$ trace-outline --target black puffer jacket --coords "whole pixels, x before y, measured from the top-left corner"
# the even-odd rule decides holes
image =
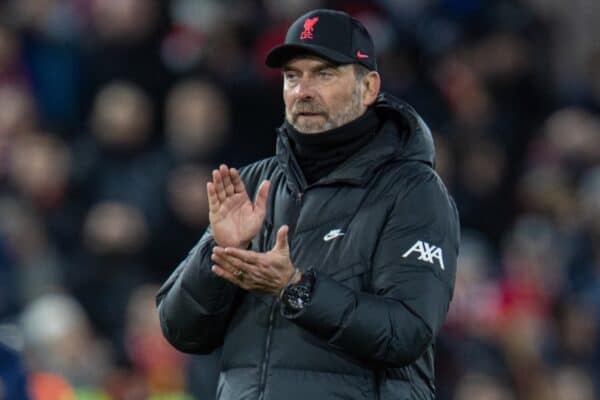
[[[182,352],[205,353],[222,346],[222,370],[219,380],[217,399],[222,400],[433,399],[435,395],[434,380],[434,339],[445,318],[453,291],[459,236],[459,225],[456,207],[433,168],[434,158],[433,142],[428,128],[411,107],[383,94],[374,107],[384,121],[378,134],[363,148],[325,178],[307,186],[291,152],[286,135],[280,131],[276,156],[253,164],[241,170],[247,189],[252,197],[264,179],[271,179],[268,213],[262,230],[252,242],[252,249],[263,252],[272,249],[277,229],[284,224],[290,225],[290,250],[293,263],[301,269],[313,268],[316,272],[312,303],[293,319],[281,316],[279,302],[272,296],[244,291],[212,274],[210,256],[214,243],[209,229],[160,290],[157,299],[162,329],[167,339]]]

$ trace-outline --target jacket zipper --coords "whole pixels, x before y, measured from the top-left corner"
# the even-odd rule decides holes
[[[261,376],[259,386],[259,400],[263,400],[266,384],[268,361],[269,361],[271,341],[273,328],[273,323],[274,319],[275,311],[278,301],[276,299],[271,306],[267,331],[267,335],[265,343],[265,353],[262,364],[261,369]]]
[[[268,364],[270,356],[270,349],[272,337],[273,329],[273,323],[275,315],[275,311],[277,307],[279,300],[275,299],[271,306],[267,330],[267,335],[265,343],[265,353],[261,367],[261,375],[259,385],[259,394],[258,399],[263,400],[265,392],[266,385],[267,373]],[[296,201],[299,207],[302,202],[303,192],[299,191],[296,195]]]

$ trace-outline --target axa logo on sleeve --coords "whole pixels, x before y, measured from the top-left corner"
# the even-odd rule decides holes
[[[445,268],[443,260],[443,256],[442,249],[436,246],[430,244],[426,242],[419,240],[407,251],[401,257],[406,258],[413,253],[419,253],[418,261],[419,260],[427,262],[431,264],[435,264],[434,260],[437,260],[442,270],[446,269]]]

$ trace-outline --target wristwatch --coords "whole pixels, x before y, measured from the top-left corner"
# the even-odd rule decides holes
[[[295,284],[289,285],[284,291],[281,298],[282,302],[282,313],[287,314],[294,314],[298,313],[311,303],[312,297],[312,291],[315,279],[314,269],[310,268],[304,272],[300,281]]]

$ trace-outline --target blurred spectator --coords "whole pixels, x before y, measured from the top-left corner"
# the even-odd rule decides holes
[[[505,153],[499,145],[488,138],[482,136],[475,138],[464,137],[464,146],[458,150],[456,167],[457,171],[457,184],[455,190],[457,204],[461,204],[461,220],[469,227],[476,229],[484,234],[497,244],[505,230],[508,229],[509,216],[513,207],[511,196],[505,192],[505,188],[507,173],[507,162]]]
[[[21,198],[36,209],[45,226],[62,255],[69,256],[73,245],[78,242],[79,225],[82,214],[81,201],[73,194],[70,182],[72,168],[71,155],[71,150],[64,141],[48,133],[25,133],[13,141],[9,164],[9,177],[8,182]]]
[[[156,395],[172,395],[176,393],[181,393],[184,387],[184,374],[185,360],[184,355],[178,352],[167,342],[162,333],[155,304],[155,294],[158,289],[158,285],[145,285],[137,288],[132,294],[128,304],[125,322],[126,351],[134,369],[141,373],[147,386],[149,393]]]
[[[126,82],[114,82],[102,90],[97,96],[92,116],[92,132],[100,142],[108,148],[114,150],[121,148],[126,152],[131,149],[145,145],[151,133],[152,122],[151,103],[145,93],[137,87]]]
[[[466,375],[458,382],[456,391],[454,397],[455,400],[513,400],[515,398],[511,392],[510,388],[503,384],[498,380],[493,377],[475,373]]]
[[[27,30],[34,31],[50,38],[65,40],[73,39],[79,33],[85,21],[83,11],[81,0],[51,0],[42,2],[34,0],[21,0],[17,1],[10,1],[10,10],[13,14],[12,17],[19,25]]]
[[[536,166],[524,173],[517,183],[517,202],[522,212],[534,213],[546,216],[552,220],[560,230],[571,230],[577,222],[577,214],[575,211],[575,200],[572,195],[573,188],[565,170],[558,165],[554,164]]]
[[[567,297],[557,308],[556,317],[558,340],[556,344],[556,357],[561,363],[582,365],[592,369],[594,371],[598,371],[598,367],[594,367],[600,360],[600,353],[597,349],[599,344],[600,322],[598,315],[592,307],[584,301]]]
[[[444,330],[439,340],[439,352],[443,355],[438,362],[437,377],[440,398],[448,397],[455,389],[456,383],[463,375],[472,372],[491,374],[495,376],[506,376],[508,373],[498,340],[498,333],[501,328],[500,318],[501,306],[501,291],[497,281],[497,268],[491,246],[483,240],[480,233],[472,231],[464,231],[461,236],[461,249],[459,254],[454,298],[451,304]]]
[[[11,182],[17,190],[20,193],[33,203],[35,207],[41,210],[50,210],[55,208],[64,200],[70,169],[70,154],[68,146],[48,134],[27,134],[20,137],[15,140],[11,156],[9,172]]]
[[[600,209],[598,205],[600,201],[600,168],[596,167],[589,171],[582,177],[576,200],[577,208],[577,219],[578,223],[572,239],[571,251],[568,262],[569,280],[569,290],[585,293],[591,303],[595,305],[596,311],[600,311],[600,254],[599,250],[600,236]]]
[[[89,29],[84,54],[85,89],[83,94],[88,100],[82,110],[87,111],[90,101],[99,90],[115,80],[125,80],[139,86],[149,94],[154,101],[162,98],[170,79],[160,59],[159,42],[161,33],[163,29],[161,17],[164,15],[162,7],[168,3],[155,0],[92,0],[91,4]]]
[[[40,220],[32,209],[12,198],[2,198],[0,202],[0,237],[4,240],[9,264],[3,266],[9,268],[12,279],[12,285],[7,288],[19,305],[27,304],[41,296],[58,290],[63,287],[63,280],[65,273],[63,269],[62,259],[54,247],[51,238]]]
[[[567,3],[556,0],[549,1],[539,0],[527,0],[526,4],[533,6],[538,15],[543,18],[550,28],[550,35],[552,42],[549,48],[552,52],[550,68],[554,75],[556,88],[564,95],[570,97],[580,95],[583,90],[586,63],[594,50],[598,50],[596,38],[600,33],[600,27],[598,20],[600,13],[600,3],[583,0],[577,0]]]
[[[84,225],[85,245],[92,253],[102,255],[127,255],[139,253],[143,247],[147,237],[147,227],[143,215],[135,208],[124,204],[105,202],[107,203],[100,203],[93,207],[87,217]]]
[[[166,219],[163,224],[163,228],[159,236],[154,239],[155,246],[149,249],[153,275],[160,280],[166,279],[171,272],[173,260],[182,260],[202,234],[207,224],[208,207],[206,189],[206,184],[211,178],[211,169],[201,165],[189,164],[183,164],[170,171],[165,194],[167,204]]]
[[[205,162],[215,162],[222,159],[218,156],[222,151],[223,147],[228,141],[230,118],[229,106],[223,93],[213,84],[206,81],[194,80],[188,80],[179,83],[171,89],[166,100],[165,117],[165,125],[167,144],[171,157],[176,163],[184,161]]]
[[[102,333],[110,338],[119,351],[122,351],[124,311],[131,292],[139,285],[150,279],[145,274],[144,254],[149,236],[147,222],[139,209],[131,205],[117,202],[100,202],[91,208],[85,219],[83,232],[84,246],[69,278],[74,291],[88,312],[92,320]]]
[[[598,392],[593,380],[591,376],[584,370],[580,368],[571,366],[565,366],[557,370],[553,377],[554,383],[552,386],[555,396],[554,395],[555,400],[590,400],[597,399]]]
[[[502,292],[502,315],[510,319],[514,314],[518,317],[521,313],[531,318],[547,318],[551,305],[559,294],[565,278],[564,264],[565,250],[561,237],[549,220],[531,215],[519,218],[508,236],[504,247],[503,260],[503,278],[501,282]]]
[[[63,294],[49,294],[31,303],[24,311],[21,318],[21,326],[24,335],[28,365],[34,373],[38,372],[53,373],[66,378],[70,384],[76,387],[100,387],[111,364],[111,353],[108,345],[95,337],[84,311],[75,299]]]
[[[463,129],[471,131],[484,128],[485,124],[489,124],[494,110],[491,97],[484,86],[480,76],[478,76],[473,68],[454,54],[449,54],[437,67],[435,73],[435,80],[448,104],[459,127],[457,130]]]
[[[576,108],[566,108],[557,111],[550,116],[544,124],[543,136],[538,148],[534,148],[533,161],[540,163],[559,163],[567,167],[577,176],[586,169],[600,162],[600,137],[598,133],[600,129],[600,118],[584,109]]]
[[[156,21],[158,9],[155,1],[127,0],[94,0],[92,3],[92,17],[95,30],[103,40],[120,42],[135,41],[145,37],[152,33],[153,28]]]
[[[42,119],[53,128],[75,128],[80,109],[81,91],[81,50],[78,43],[84,21],[80,0],[53,0],[47,1],[25,0],[11,0],[8,14],[16,22],[22,36],[23,59],[30,77],[32,89],[35,94]]]
[[[162,191],[167,165],[167,161],[163,150],[152,145],[151,138],[153,131],[153,116],[151,103],[146,94],[135,85],[124,82],[115,82],[105,88],[97,95],[90,121],[90,129],[93,136],[83,136],[76,146],[74,152],[74,168],[76,185],[80,195],[85,199],[86,204],[91,205],[98,201],[121,201],[139,208],[143,212],[151,230],[157,229],[161,215],[161,201],[154,196]]]
[[[205,227],[207,223],[208,202],[206,192],[206,182],[210,180],[211,172],[208,168],[204,168],[192,165],[183,165],[171,171],[168,187],[169,205],[172,210],[179,221],[192,228],[194,227],[198,228]]]
[[[462,233],[461,244],[461,251],[459,256],[455,289],[456,294],[451,304],[445,328],[457,335],[479,336],[485,339],[490,337],[493,333],[499,316],[501,301],[501,292],[497,284],[493,254],[488,243],[482,240],[479,233],[466,231]]]
[[[532,215],[520,217],[507,237],[503,253],[503,275],[500,285],[502,292],[499,339],[516,391],[520,398],[534,399],[547,397],[547,367],[545,363],[546,356],[552,348],[555,330],[552,319],[552,305],[559,299],[560,289],[565,281],[564,259],[565,249],[562,238],[549,220]]]
[[[20,38],[7,23],[0,23],[0,87],[12,86],[23,87],[28,87],[29,81],[26,70],[22,59]]]
[[[169,11],[172,21],[172,27],[170,31],[165,37],[161,45],[161,54],[165,64],[173,70],[186,70],[198,65],[205,50],[207,39],[207,31],[211,30],[226,17],[226,2],[206,1],[174,0],[169,3]]]
[[[7,165],[10,155],[10,151],[16,138],[25,133],[33,130],[36,126],[36,118],[37,116],[33,99],[30,93],[22,88],[14,87],[0,87],[0,180],[4,179],[7,172]]]

